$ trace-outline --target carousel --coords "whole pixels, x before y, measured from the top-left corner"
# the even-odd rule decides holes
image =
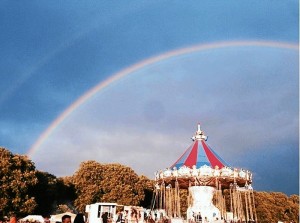
[[[155,172],[155,194],[152,205],[153,210],[154,209],[164,217],[171,219],[171,221],[183,222],[185,217],[188,222],[224,222],[224,220],[234,222],[253,222],[257,219],[255,210],[253,189],[251,185],[252,181],[252,173],[244,169],[231,167],[215,153],[211,147],[207,143],[207,138],[201,128],[199,123],[197,130],[192,138],[193,142],[191,145],[173,165],[166,169]],[[187,203],[187,209],[183,215],[181,212],[181,202]],[[181,190],[187,190],[186,201],[182,201]],[[222,192],[227,191],[227,196]]]

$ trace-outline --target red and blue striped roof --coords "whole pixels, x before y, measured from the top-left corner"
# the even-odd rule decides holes
[[[206,143],[207,138],[201,130],[200,128],[200,124],[198,124],[198,129],[195,135],[192,139],[195,141],[192,144],[174,164],[170,167],[171,169],[175,167],[178,169],[179,168],[183,166],[187,166],[187,167],[191,168],[195,165],[198,168],[205,165],[215,168],[217,165],[220,169],[221,168],[225,166],[228,166],[226,162]]]

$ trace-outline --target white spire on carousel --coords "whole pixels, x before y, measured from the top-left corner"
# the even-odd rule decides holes
[[[203,134],[205,133],[201,130],[200,123],[198,123],[198,127],[197,131],[196,131],[194,136],[192,138],[193,141],[198,140],[203,140],[207,141],[207,139],[208,137]]]

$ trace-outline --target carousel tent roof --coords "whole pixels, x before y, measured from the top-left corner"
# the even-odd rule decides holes
[[[228,166],[226,162],[219,157],[216,153],[206,142],[207,138],[201,130],[200,128],[200,124],[198,124],[198,129],[196,132],[195,136],[191,137],[194,141],[192,144],[174,164],[170,167],[171,169],[175,167],[178,169],[179,168],[183,166],[186,166],[192,168],[194,164],[197,168],[198,168],[205,165],[215,168],[217,165],[220,169],[221,168],[225,166]]]

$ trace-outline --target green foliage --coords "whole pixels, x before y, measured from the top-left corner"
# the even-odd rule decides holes
[[[71,208],[72,209],[74,209],[74,202],[77,197],[75,190],[74,184],[71,181],[71,177],[62,177],[57,179],[56,192],[56,203],[54,204],[64,204]]]
[[[38,184],[33,188],[33,192],[37,205],[36,210],[35,208],[36,213],[38,213],[44,216],[50,215],[50,214],[52,210],[52,205],[54,198],[55,200],[56,186],[57,180],[55,176],[44,172],[37,171],[36,174],[38,180]]]
[[[123,205],[130,205],[137,206],[145,199],[145,190],[149,190],[150,185],[145,177],[140,177],[129,167],[118,164],[101,164],[93,161],[82,162],[79,169],[72,177],[78,197],[75,201],[76,208],[80,211],[84,211],[85,205],[97,202],[116,202]]]
[[[33,189],[32,195],[33,194],[37,203],[37,208],[36,206],[35,212],[40,214],[44,216],[49,216],[55,212],[57,205],[67,203],[73,203],[76,197],[75,192],[74,186],[62,178],[58,178],[55,176],[46,172],[37,171],[36,174],[38,181],[38,183]]]
[[[139,181],[140,183],[143,187],[144,192],[145,196],[143,200],[140,202],[139,206],[146,207],[144,208],[150,209],[151,207],[151,203],[153,196],[155,180],[151,180],[146,177],[142,175],[142,176],[139,177]]]
[[[56,214],[64,213],[65,212],[69,212],[73,213],[73,209],[68,206],[69,205],[64,204],[60,204],[60,206],[59,204],[54,212]]]
[[[32,213],[36,207],[37,204],[35,199],[30,192],[34,185],[36,185],[38,181],[34,164],[25,156],[17,155],[13,155],[11,152],[4,148],[0,148],[0,210],[2,211],[1,215],[9,215],[13,214],[20,215],[24,215],[28,213]]]
[[[299,216],[299,195],[293,195],[289,197],[283,193],[277,192],[254,192],[255,196],[256,210],[258,218],[258,221],[263,223],[266,222],[290,221],[298,222]]]
[[[138,176],[131,168],[118,164],[101,164],[95,161],[89,161],[83,162],[73,176],[60,178],[55,177],[54,175],[36,170],[33,162],[29,160],[26,156],[16,155],[4,148],[0,148],[0,216],[15,214],[20,217],[29,214],[40,214],[45,215],[54,214],[58,212],[70,211],[74,210],[73,205],[75,204],[77,211],[84,212],[85,205],[97,202],[115,202],[119,204],[139,206],[150,208],[151,201],[153,196],[154,181],[150,180],[144,176]],[[284,221],[289,222],[299,222],[299,195],[292,195],[289,197],[281,192],[254,192],[257,217],[259,223]],[[180,190],[181,202],[181,210],[182,216],[186,216],[187,204],[187,190]],[[223,195],[226,201],[227,211],[230,211],[230,195],[228,190],[224,190]]]

